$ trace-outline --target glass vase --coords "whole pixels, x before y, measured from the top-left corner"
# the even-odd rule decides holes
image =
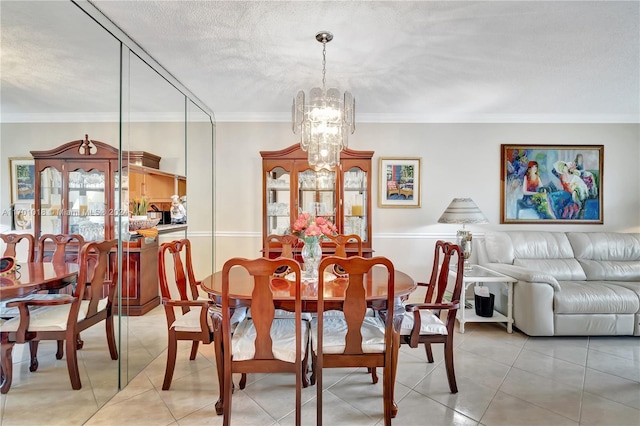
[[[322,250],[319,237],[309,237],[304,239],[304,243],[301,253],[304,265],[304,270],[302,274],[302,282],[318,282],[318,268],[322,255]]]

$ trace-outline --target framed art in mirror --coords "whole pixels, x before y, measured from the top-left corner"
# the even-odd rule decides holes
[[[379,207],[413,208],[420,207],[420,158],[381,158],[379,162],[379,174],[380,178],[378,203]]]
[[[501,144],[501,223],[578,223],[603,224],[603,145],[513,145]]]
[[[13,157],[9,159],[9,165],[11,188],[11,200],[12,204],[18,202],[33,201],[35,194],[35,175],[34,160],[29,157]]]

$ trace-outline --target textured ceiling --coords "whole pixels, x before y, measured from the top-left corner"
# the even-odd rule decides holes
[[[315,40],[316,31],[329,30],[336,36],[327,46],[327,86],[351,91],[356,99],[357,122],[640,122],[640,2],[519,1],[481,2],[452,1],[392,2],[362,1],[337,2],[227,1],[129,1],[95,0],[91,2],[214,111],[217,121],[288,120],[294,92],[322,85],[322,45]],[[41,22],[23,22],[38,34],[46,32],[48,16]],[[3,38],[3,107],[5,111],[6,72],[5,47]],[[22,77],[26,84],[39,77],[36,70]],[[3,9],[3,37],[6,23]]]

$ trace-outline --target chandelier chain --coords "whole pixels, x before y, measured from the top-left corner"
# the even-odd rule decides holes
[[[325,91],[326,75],[326,40],[323,40],[322,45],[323,43],[323,58],[322,65],[323,63],[322,82],[322,86],[323,92]]]

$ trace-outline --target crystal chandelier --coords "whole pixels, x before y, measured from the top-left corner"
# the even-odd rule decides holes
[[[323,55],[322,88],[316,87],[309,92],[308,102],[305,101],[305,94],[303,90],[298,91],[294,99],[292,109],[292,116],[293,132],[300,135],[301,149],[308,152],[308,162],[315,170],[326,169],[332,170],[340,161],[340,152],[348,146],[348,138],[355,130],[355,100],[350,92],[346,92],[342,96],[337,88],[325,89],[326,63],[326,44],[333,39],[333,34],[327,31],[322,31],[316,34],[316,40],[323,44]]]

